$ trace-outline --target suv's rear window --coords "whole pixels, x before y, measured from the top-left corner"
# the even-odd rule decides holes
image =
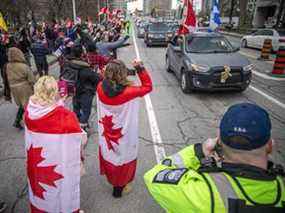
[[[160,31],[167,31],[169,30],[169,26],[167,24],[161,23],[153,23],[149,25],[149,31],[155,31],[153,32]]]

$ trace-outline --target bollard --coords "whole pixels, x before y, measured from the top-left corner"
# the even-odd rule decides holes
[[[275,61],[272,72],[273,75],[285,75],[285,39],[279,39],[279,49],[278,49]]]
[[[262,47],[260,58],[259,56],[258,60],[270,60],[270,55],[272,48],[272,40],[270,39],[265,39],[264,41],[263,48]]]

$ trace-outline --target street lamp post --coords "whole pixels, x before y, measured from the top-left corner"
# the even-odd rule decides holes
[[[76,9],[75,0],[72,0],[73,12],[73,18],[75,24],[76,21]]]

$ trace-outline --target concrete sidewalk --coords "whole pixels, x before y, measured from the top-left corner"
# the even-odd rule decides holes
[[[57,62],[57,58],[53,55],[49,55],[47,58],[47,59],[49,66],[50,66]],[[4,79],[0,78],[0,99],[3,95],[4,93],[4,87],[3,80]],[[31,59],[32,69],[33,73],[36,69],[36,67],[35,62],[33,57]]]

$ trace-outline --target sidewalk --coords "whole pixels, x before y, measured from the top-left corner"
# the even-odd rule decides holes
[[[49,66],[53,64],[57,61],[57,58],[53,55],[49,55],[47,58],[47,59]],[[0,78],[0,99],[3,96],[4,92],[4,87],[2,78]],[[31,59],[32,69],[32,71],[35,71],[36,69],[36,67],[33,56]]]

